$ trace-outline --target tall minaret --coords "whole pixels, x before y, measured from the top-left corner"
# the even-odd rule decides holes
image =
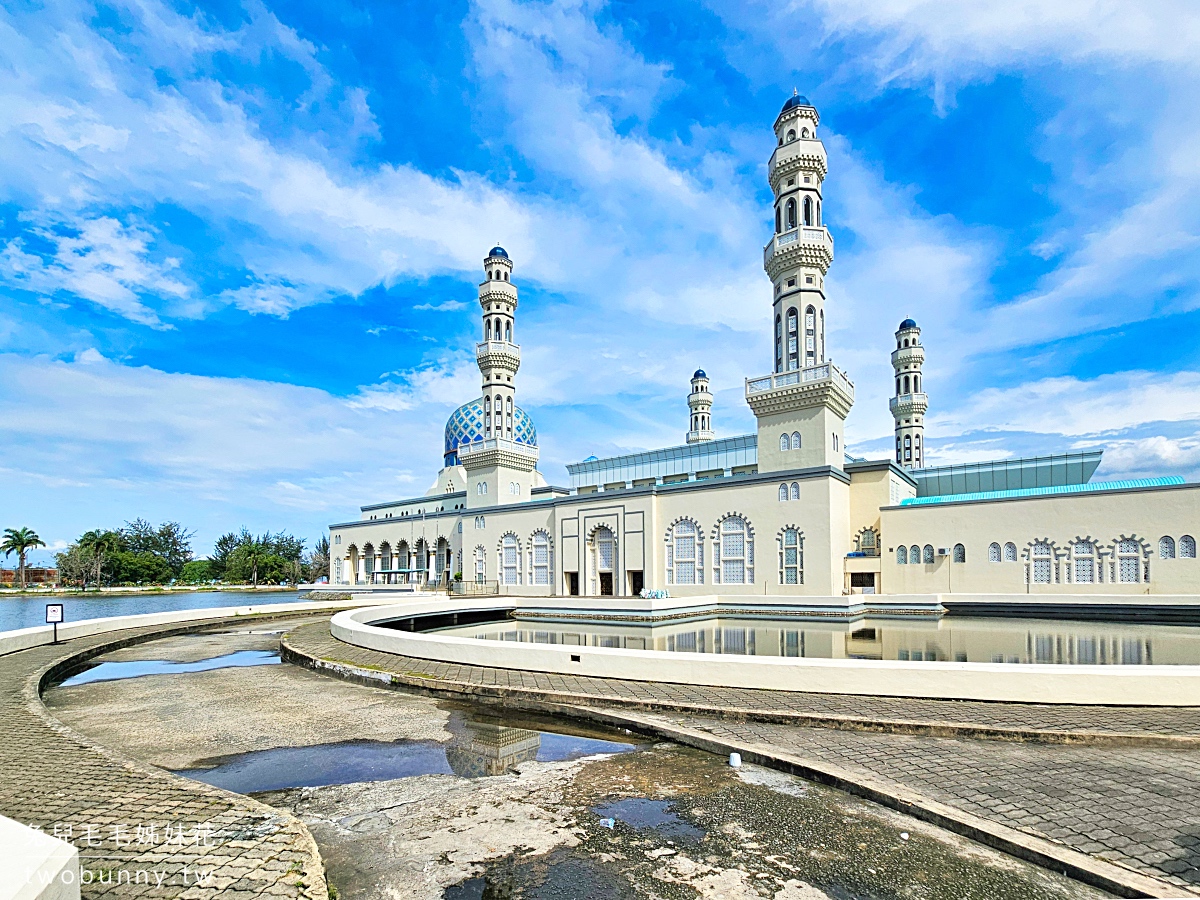
[[[757,461],[759,473],[824,468],[842,469],[845,463],[844,421],[854,403],[854,386],[826,355],[824,278],[833,260],[833,239],[822,223],[823,182],[827,172],[826,151],[817,133],[819,114],[806,98],[796,94],[786,100],[772,127],[776,143],[768,163],[768,176],[773,195],[773,236],[764,248],[764,268],[772,284],[773,374],[746,380],[746,398],[758,421]]]
[[[483,339],[477,346],[477,361],[482,377],[482,439],[458,446],[458,457],[467,474],[468,508],[527,501],[536,482],[537,445],[521,432],[524,413],[516,406],[515,377],[520,365],[520,347],[514,342],[515,312],[518,302],[517,289],[511,282],[513,263],[504,248],[495,245],[484,260],[485,280],[479,285],[479,301],[482,315]],[[531,433],[532,424],[525,422]]]
[[[895,333],[896,349],[890,354],[895,376],[896,392],[889,405],[895,420],[896,448],[896,462],[905,468],[918,469],[925,467],[925,449],[923,437],[924,419],[928,406],[928,397],[922,390],[922,366],[925,353],[920,342],[920,329],[912,318],[906,318]]]
[[[794,94],[785,104],[773,127],[778,144],[769,162],[769,180],[774,196],[774,238],[765,250],[765,269],[773,284],[774,372],[783,372],[825,363],[825,297],[823,280],[833,259],[833,240],[822,224],[823,181],[827,173],[826,150],[817,135],[819,113],[804,97]]]
[[[697,369],[691,380],[691,391],[688,398],[690,414],[690,427],[685,440],[689,444],[713,440],[715,436],[712,429],[711,414],[713,398],[709,388],[708,375],[701,369]]]

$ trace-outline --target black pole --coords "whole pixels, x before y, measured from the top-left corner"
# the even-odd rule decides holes
[[[53,625],[53,639],[52,643],[56,645],[59,643],[57,637],[57,621]]]

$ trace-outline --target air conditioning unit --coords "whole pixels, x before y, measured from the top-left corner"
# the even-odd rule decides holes
[[[950,555],[950,549],[942,547],[937,549],[937,555],[942,557]]]

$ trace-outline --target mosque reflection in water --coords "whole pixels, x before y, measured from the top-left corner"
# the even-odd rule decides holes
[[[708,617],[665,623],[643,624],[572,620],[568,622],[525,617],[511,621],[438,629],[438,634],[489,640],[637,650],[807,658],[1088,665],[1200,664],[1200,628],[1181,625],[1153,625],[1055,620],[962,618],[862,619],[850,622],[789,619]]]
[[[446,747],[446,759],[453,773],[461,777],[476,778],[501,775],[523,762],[536,759],[541,745],[541,734],[537,731],[505,726],[498,722],[476,717],[469,719],[455,712],[447,724],[451,739]]]

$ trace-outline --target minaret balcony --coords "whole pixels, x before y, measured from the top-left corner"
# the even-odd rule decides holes
[[[928,396],[924,393],[910,393],[892,397],[889,401],[889,408],[894,417],[908,417],[924,414],[928,408]]]
[[[492,466],[503,466],[529,472],[534,468],[539,457],[539,448],[504,438],[491,438],[458,445],[457,453],[461,464],[470,471]]]
[[[477,343],[476,353],[477,363],[482,367],[489,367],[509,369],[515,372],[520,366],[520,346],[512,342],[491,340]]]
[[[853,383],[846,374],[831,363],[825,363],[820,365],[749,379],[745,383],[745,396],[748,403],[757,416],[774,408],[801,408],[809,406],[826,405],[833,407],[845,418],[854,402],[855,393]]]
[[[811,266],[825,273],[832,262],[834,253],[834,241],[828,230],[822,226],[802,226],[777,234],[764,248],[764,267],[772,281],[784,270],[801,266]]]
[[[906,365],[921,364],[924,360],[925,356],[923,346],[914,344],[907,347],[899,348],[891,352],[891,362],[894,367]]]

